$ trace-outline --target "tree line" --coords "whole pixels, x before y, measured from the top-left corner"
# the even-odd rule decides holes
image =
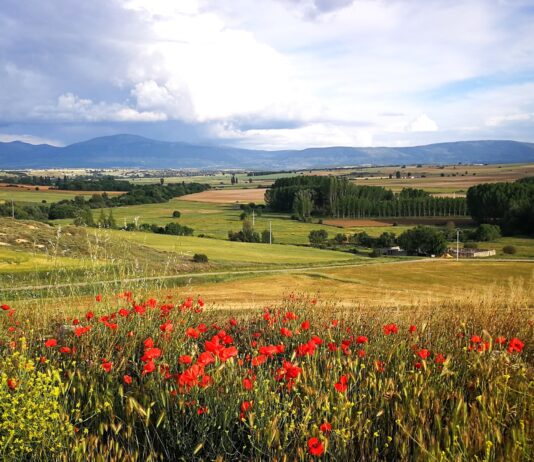
[[[46,186],[52,189],[79,191],[130,191],[136,186],[126,180],[118,180],[111,176],[96,177],[84,176],[79,176],[70,178],[66,175],[60,178],[45,176],[16,175],[18,176],[8,176],[0,177],[0,182],[14,185],[19,184],[37,186]]]
[[[18,219],[27,219],[39,221],[43,221],[56,219],[75,218],[82,216],[88,216],[86,211],[99,208],[110,208],[124,206],[166,202],[172,198],[204,191],[210,188],[208,184],[190,183],[182,183],[163,185],[159,184],[143,185],[136,185],[125,194],[117,196],[110,196],[105,192],[101,194],[94,194],[88,199],[84,196],[76,196],[72,199],[63,200],[52,204],[21,204],[17,203],[13,205],[9,203],[0,204],[0,216],[13,216]]]
[[[479,184],[468,189],[467,196],[467,203],[470,214],[477,223],[486,223],[499,225],[504,233],[509,235],[518,234],[534,234],[534,177],[527,177],[511,183]]]
[[[336,218],[402,217],[447,216],[464,216],[468,214],[467,204],[464,198],[439,198],[433,197],[425,191],[412,188],[406,188],[397,195],[384,187],[374,186],[356,185],[344,178],[320,176],[301,176],[303,177],[285,178],[276,180],[271,188],[265,192],[265,202],[272,211],[289,212],[293,211],[297,218],[306,221],[312,215],[330,216]]]

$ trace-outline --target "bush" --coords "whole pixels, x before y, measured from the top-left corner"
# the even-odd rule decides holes
[[[400,246],[408,252],[408,254],[417,255],[442,255],[445,251],[447,247],[447,242],[445,238],[444,233],[432,227],[420,225],[412,229],[406,231],[400,235],[398,241]]]
[[[172,214],[173,218],[180,218],[181,216],[181,212],[176,210],[172,212],[174,213]]]
[[[501,237],[501,229],[498,225],[484,224],[480,224],[473,234],[473,238],[478,241],[486,242],[488,241],[492,241],[500,237]]]
[[[208,263],[208,257],[206,256],[208,255],[195,253],[193,257],[193,261],[197,263]]]
[[[274,236],[271,235],[270,231],[266,229],[267,230],[262,231],[261,238],[261,242],[264,243],[268,244],[270,243],[274,243]]]
[[[312,245],[319,245],[324,243],[328,238],[328,234],[326,230],[314,230],[309,233],[308,237],[309,241]]]
[[[517,253],[517,249],[515,246],[511,245],[507,245],[503,247],[502,251],[506,254],[512,255]]]

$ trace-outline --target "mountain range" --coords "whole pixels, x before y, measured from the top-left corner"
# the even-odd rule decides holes
[[[115,135],[96,138],[62,147],[58,147],[45,144],[35,145],[19,142],[0,143],[0,169],[53,168],[136,168],[152,169],[173,168],[201,168],[205,169],[224,168],[266,169],[270,170],[369,165],[427,164],[478,163],[505,163],[534,162],[534,143],[502,140],[461,141],[409,147],[329,147],[273,151],[245,149],[222,146],[204,146],[178,142],[158,141],[134,135]]]

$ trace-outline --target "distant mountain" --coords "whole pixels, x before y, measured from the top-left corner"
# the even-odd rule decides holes
[[[436,164],[465,163],[501,163],[534,162],[534,143],[510,141],[465,141],[396,148],[388,147],[357,148],[353,147],[333,147],[275,151],[251,150],[220,146],[201,146],[178,142],[159,141],[133,135],[116,135],[96,138],[64,147],[56,147],[48,145],[32,145],[21,142],[0,143],[0,169],[47,168],[111,168],[115,167],[132,168],[222,168],[277,169],[299,169],[323,167],[355,166],[365,164],[382,165],[387,164],[432,163]]]

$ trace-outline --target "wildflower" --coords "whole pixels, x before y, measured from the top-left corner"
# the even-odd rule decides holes
[[[17,388],[18,384],[16,380],[17,379],[11,378],[10,377],[7,381],[7,385],[10,390],[14,390]]]
[[[366,354],[366,351],[362,349],[358,350],[357,354],[359,358],[364,358]]]
[[[224,362],[238,354],[238,351],[236,347],[227,347],[229,348],[224,348],[220,350],[218,356],[220,360]]]
[[[148,348],[144,350],[144,354],[141,358],[141,361],[146,362],[157,358],[161,356],[162,353],[160,348]]]
[[[497,344],[502,345],[506,343],[506,338],[502,336],[498,336],[500,337],[496,337],[494,341]]]
[[[302,322],[301,327],[302,330],[308,330],[310,327],[310,323],[307,319],[306,321]]]
[[[129,311],[123,308],[119,310],[118,313],[121,317],[127,317],[130,313]]]
[[[160,325],[160,327],[159,327],[161,332],[165,332],[169,333],[173,331],[173,325],[170,321],[166,321],[166,322]]]
[[[190,327],[186,329],[186,336],[196,339],[199,337],[200,333],[197,329]]]
[[[202,366],[206,366],[216,361],[212,353],[208,352],[204,352],[199,355],[197,362],[197,364]]]
[[[200,415],[208,413],[208,407],[206,406],[204,407],[199,407],[197,410],[197,415],[199,415],[200,417]]]
[[[72,351],[70,347],[66,346],[62,346],[64,347],[61,347],[59,351],[62,353],[68,354]]]
[[[524,343],[517,338],[513,337],[515,338],[510,339],[507,349],[508,352],[511,353],[516,352],[520,353],[523,349],[524,347]]]
[[[10,310],[10,306],[6,304],[2,304],[0,307],[1,309],[5,311],[9,311]]]
[[[268,357],[265,355],[259,355],[253,358],[252,357],[251,365],[255,367],[264,364],[267,360]]]
[[[57,345],[57,340],[53,338],[51,338],[45,342],[45,346],[49,348],[54,347]]]
[[[245,390],[252,390],[254,381],[253,380],[252,378],[246,377],[241,381]]]
[[[149,361],[147,361],[143,368],[142,376],[153,372],[156,368],[155,364],[151,358]]]
[[[199,386],[202,388],[206,388],[211,385],[214,383],[212,382],[214,382],[212,377],[206,374],[204,375],[203,375],[200,381]]]
[[[292,364],[292,363],[288,361],[284,361],[281,368],[276,371],[275,378],[278,382],[284,379],[293,379],[298,377],[301,372],[301,368]]]
[[[473,343],[480,343],[482,341],[481,337],[477,335],[474,335],[472,336],[470,341]]]
[[[383,331],[385,335],[396,334],[398,333],[398,328],[395,323],[391,323],[383,326]]]
[[[291,337],[293,335],[291,330],[284,327],[283,326],[280,330],[281,335],[288,337]]]
[[[375,368],[377,371],[378,372],[384,372],[385,370],[385,364],[383,361],[377,360],[375,362]]]
[[[417,354],[421,359],[426,360],[430,355],[430,351],[426,349],[422,349],[418,351]]]
[[[93,317],[94,319],[94,313],[92,311],[88,311],[90,312],[87,312],[85,316],[86,320],[90,321]]]
[[[309,438],[307,443],[308,447],[309,453],[314,456],[318,456],[322,455],[324,451],[324,447],[323,445],[318,438],[314,437],[310,438]]]
[[[364,344],[368,342],[368,338],[365,336],[358,336],[356,339],[356,343],[359,344]]]
[[[238,324],[236,319],[235,318],[231,318],[229,321],[230,325],[235,327]]]
[[[437,354],[434,360],[435,363],[438,364],[442,364],[446,361],[446,357],[442,354],[440,353],[438,354]]]
[[[332,425],[331,424],[327,422],[323,422],[320,426],[320,431],[324,434],[328,434],[330,433],[332,429]]]
[[[150,337],[144,341],[144,344],[145,348],[153,348],[154,346],[154,342],[152,338]]]
[[[179,357],[179,363],[182,364],[190,364],[192,361],[192,357],[189,355],[183,355]]]
[[[132,382],[132,377],[129,375],[125,374],[123,377],[123,382],[128,385],[130,385]]]
[[[106,372],[107,373],[109,373],[111,371],[113,364],[112,362],[108,362],[108,361],[104,359],[101,366]]]
[[[101,302],[103,297],[102,296],[101,294],[97,294],[95,297],[96,302]]]
[[[417,328],[415,325],[410,325],[408,330],[410,334],[414,334],[412,333],[416,332]]]
[[[251,401],[243,401],[240,408],[240,410],[241,408],[240,419],[244,419],[245,417],[246,412],[248,412],[252,407],[253,406],[253,402]]]
[[[339,380],[334,386],[336,390],[342,393],[346,392],[346,391],[348,387],[347,385],[348,381],[348,376],[344,375],[342,375]]]

